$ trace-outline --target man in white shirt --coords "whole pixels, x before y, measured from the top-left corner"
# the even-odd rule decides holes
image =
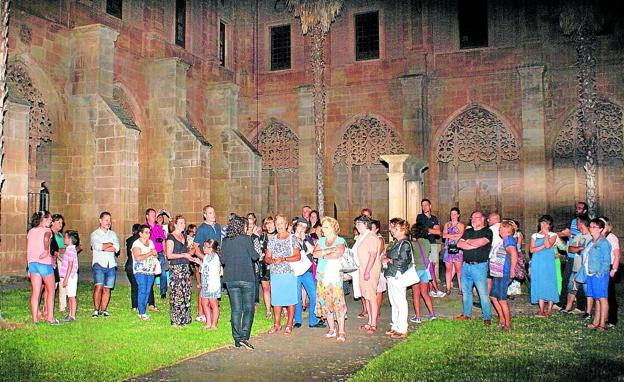
[[[115,254],[120,248],[118,236],[110,229],[111,225],[111,214],[105,211],[100,214],[99,221],[99,228],[91,233],[90,242],[93,254],[92,267],[93,276],[95,287],[93,296],[94,306],[93,319],[102,316],[109,317],[107,309],[110,297],[110,289],[114,288],[117,264]]]

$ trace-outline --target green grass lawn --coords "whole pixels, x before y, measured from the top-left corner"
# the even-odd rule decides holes
[[[615,328],[603,333],[584,328],[580,316],[564,316],[557,313],[549,319],[529,318],[512,319],[513,331],[504,333],[494,325],[486,329],[481,320],[464,321],[438,320],[424,324],[405,340],[373,360],[350,381],[480,381],[484,380],[499,381],[571,381],[624,381],[624,323],[622,322]],[[619,301],[623,301],[624,295],[620,286]]]
[[[18,324],[18,329],[11,331],[0,331],[0,381],[116,381],[139,375],[222,346],[232,344],[229,303],[226,295],[220,303],[220,318],[217,330],[207,331],[202,328],[202,324],[196,322],[185,328],[174,328],[170,326],[168,300],[160,300],[157,296],[157,302],[160,312],[151,313],[152,321],[142,322],[130,309],[130,286],[119,285],[113,292],[109,307],[110,317],[92,319],[92,283],[81,283],[79,287],[77,322],[56,326],[31,324],[28,304],[30,289],[3,292],[0,296],[0,308],[4,317],[8,322]],[[271,322],[264,318],[265,312],[263,307],[258,309],[252,330],[253,334],[266,330],[271,326]],[[194,292],[192,313],[195,318],[197,300]]]

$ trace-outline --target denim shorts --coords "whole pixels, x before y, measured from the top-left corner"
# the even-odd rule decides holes
[[[605,272],[602,276],[592,275],[587,277],[587,285],[586,296],[594,298],[594,299],[607,298],[608,296],[609,272]]]
[[[492,287],[491,291],[490,296],[499,300],[508,300],[508,288],[511,281],[510,276],[506,276],[502,277],[492,277]]]
[[[417,273],[419,277],[420,281],[420,283],[428,283],[432,279],[428,268],[423,270],[417,270]]]
[[[116,267],[112,267],[108,268],[106,267],[102,267],[99,263],[94,264],[92,269],[94,284],[97,285],[102,285],[106,288],[110,289],[114,288],[116,275]]]
[[[51,264],[44,264],[36,262],[29,262],[28,265],[28,270],[30,274],[38,274],[42,277],[45,277],[51,274],[53,274],[54,270]]]

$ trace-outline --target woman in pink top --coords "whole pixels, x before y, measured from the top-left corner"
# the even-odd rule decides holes
[[[54,271],[52,265],[52,258],[50,252],[51,226],[51,216],[49,212],[45,211],[40,211],[32,215],[31,224],[32,228],[27,235],[27,250],[28,276],[31,282],[32,290],[30,301],[32,321],[37,324],[39,317],[39,303],[41,295],[42,285],[45,285],[45,292],[46,294],[45,305],[46,318],[49,324],[58,324],[58,321],[54,319],[53,310],[55,287]]]

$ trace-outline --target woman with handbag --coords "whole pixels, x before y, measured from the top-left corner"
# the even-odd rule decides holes
[[[431,278],[430,270],[428,262],[428,255],[430,252],[430,242],[428,239],[428,229],[424,224],[420,223],[414,225],[411,230],[412,240],[413,259],[415,268],[420,280],[419,283],[412,285],[413,301],[415,311],[415,315],[409,319],[412,322],[418,324],[422,323],[420,304],[420,299],[422,298],[429,312],[429,320],[435,320],[436,317],[429,292],[429,282]]]
[[[530,266],[531,282],[531,304],[539,304],[539,312],[534,316],[542,318],[552,315],[553,304],[559,301],[555,264],[554,247],[557,237],[556,233],[552,232],[553,220],[550,215],[543,215],[539,220],[538,232],[532,235],[530,245],[530,252],[533,254]],[[545,302],[549,303],[546,311],[544,310]]]
[[[339,231],[339,225],[337,220],[330,217],[324,217],[321,221],[321,228],[324,235],[318,241],[314,249],[314,257],[318,259],[317,274],[317,294],[315,311],[317,316],[325,318],[329,326],[329,330],[325,337],[329,339],[336,338],[338,342],[343,343],[346,341],[345,320],[347,309],[344,296],[340,259],[345,251],[346,245],[346,241],[341,237],[337,235]],[[338,322],[338,331],[336,332],[335,320]]]
[[[146,313],[148,301],[154,280],[156,274],[160,274],[161,268],[157,252],[154,244],[150,238],[151,233],[149,225],[141,225],[138,232],[139,238],[134,241],[131,247],[132,257],[133,263],[132,267],[135,280],[137,284],[137,306],[139,318],[145,321],[150,319]]]
[[[285,216],[278,214],[275,218],[275,222],[277,233],[269,242],[265,256],[265,262],[270,265],[271,279],[271,298],[273,307],[274,325],[269,331],[269,333],[275,333],[281,330],[281,315],[282,307],[287,307],[287,321],[285,335],[292,335],[295,307],[297,300],[297,279],[292,268],[289,263],[300,261],[300,251],[299,246],[295,237],[287,231],[289,222]]]
[[[443,259],[445,263],[446,275],[445,279],[446,281],[446,295],[450,295],[452,288],[453,273],[457,274],[458,292],[458,296],[462,298],[461,285],[461,271],[463,259],[463,251],[457,247],[457,243],[464,233],[465,225],[459,221],[460,215],[460,209],[454,206],[450,211],[450,221],[445,224],[442,232],[442,236],[445,241]]]
[[[387,252],[382,258],[382,262],[386,267],[383,275],[387,278],[388,294],[392,309],[392,325],[390,330],[385,333],[392,338],[399,339],[407,338],[408,321],[408,305],[406,297],[406,288],[411,285],[419,281],[417,274],[413,265],[412,246],[408,237],[410,227],[408,222],[400,218],[394,218],[390,220],[390,233],[397,241]]]

